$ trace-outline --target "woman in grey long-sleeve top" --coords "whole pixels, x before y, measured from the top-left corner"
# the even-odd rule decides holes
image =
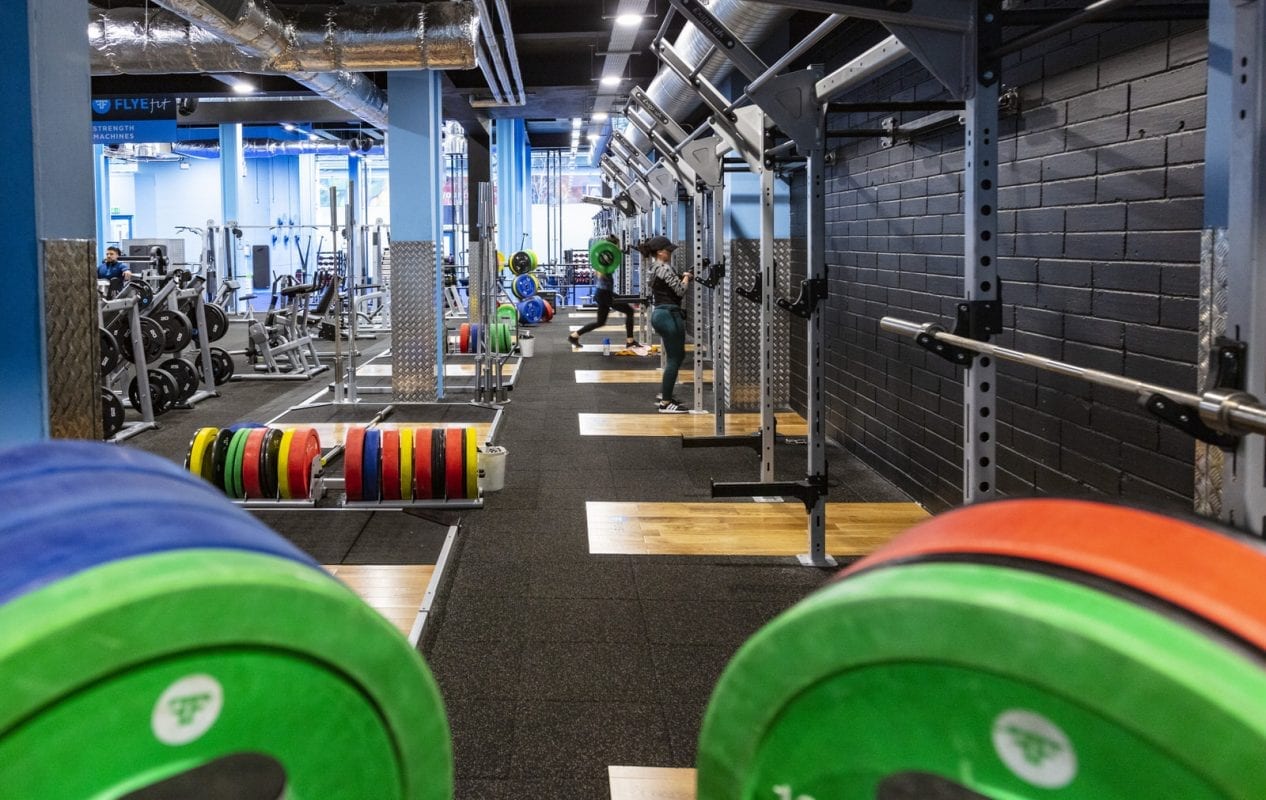
[[[643,243],[639,248],[644,256],[653,260],[650,284],[654,306],[651,318],[652,326],[662,339],[666,356],[666,361],[661,384],[661,400],[658,407],[659,413],[683,413],[690,410],[674,397],[674,388],[680,368],[684,360],[686,329],[681,303],[692,277],[691,273],[686,272],[678,276],[671,263],[672,252],[677,247],[665,236],[655,236]]]

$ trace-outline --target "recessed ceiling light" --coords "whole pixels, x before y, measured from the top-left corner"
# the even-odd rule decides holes
[[[289,132],[295,130],[295,126],[290,123],[283,123],[282,125],[283,129]]]
[[[635,27],[640,25],[642,20],[642,15],[636,14],[621,14],[615,18],[616,25],[627,27]]]
[[[592,114],[592,120],[596,122],[602,122],[608,120],[608,113],[603,111],[597,111]]]
[[[246,81],[239,80],[232,85],[232,88],[235,93],[242,94],[248,94],[256,92],[256,87],[252,84]]]
[[[600,81],[601,85],[610,87],[617,86],[621,83],[622,79],[618,76],[603,76]]]

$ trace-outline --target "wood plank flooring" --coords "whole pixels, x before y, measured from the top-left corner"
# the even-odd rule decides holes
[[[357,372],[358,376],[375,377],[389,376],[393,374],[391,364],[369,364],[358,367]],[[475,375],[475,364],[457,364],[447,363],[445,367],[445,377],[466,377]],[[508,376],[513,375],[517,368],[518,364],[517,360],[512,359],[503,366],[503,375]]]
[[[767,503],[743,502],[647,503],[632,502],[586,502],[590,554],[669,555],[793,556],[807,551],[806,512],[799,502]],[[874,551],[899,533],[930,516],[916,503],[828,503],[826,515],[826,551],[835,557],[860,556]]]
[[[662,376],[662,369],[649,369],[628,370],[622,369],[586,370],[575,370],[575,379],[578,384],[597,383],[660,383]],[[683,366],[678,379],[678,383],[693,383],[693,371]],[[712,369],[704,369],[703,378],[706,383],[712,383]]]
[[[661,414],[653,412],[644,414],[619,414],[579,413],[579,431],[581,436],[675,436],[679,435],[698,436],[712,435],[716,429],[713,414]],[[753,433],[759,429],[760,417],[759,413],[728,413],[726,417],[726,434],[740,434]],[[789,436],[807,436],[807,421],[795,412],[776,412],[777,433]]]
[[[693,800],[696,796],[695,783],[697,770],[690,768],[667,768],[624,766],[608,766],[611,800]]]
[[[587,353],[601,353],[604,346],[600,343],[592,343],[582,344],[580,350]],[[613,356],[620,350],[624,349],[621,342],[617,339],[613,339],[611,346]],[[659,357],[659,352],[652,347],[650,352],[646,353],[644,357]],[[685,352],[694,352],[694,344],[685,344]],[[649,347],[644,344],[644,348]],[[653,346],[658,348],[658,345]]]
[[[419,611],[434,569],[433,565],[325,565],[325,569],[337,577],[400,630],[405,636],[409,635]]]

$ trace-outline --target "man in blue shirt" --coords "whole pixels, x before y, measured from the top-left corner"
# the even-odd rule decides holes
[[[111,246],[106,249],[105,258],[97,268],[98,279],[110,280],[129,281],[132,276],[129,266],[119,261],[121,250],[117,247]]]

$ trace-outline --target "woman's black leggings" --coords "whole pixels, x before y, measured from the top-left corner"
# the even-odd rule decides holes
[[[595,321],[578,329],[574,335],[578,338],[582,335],[598,328],[606,324],[610,310],[614,309],[625,314],[626,339],[634,339],[634,309],[626,303],[613,303],[614,294],[611,290],[599,289],[595,293],[595,301],[597,305],[597,316]]]

